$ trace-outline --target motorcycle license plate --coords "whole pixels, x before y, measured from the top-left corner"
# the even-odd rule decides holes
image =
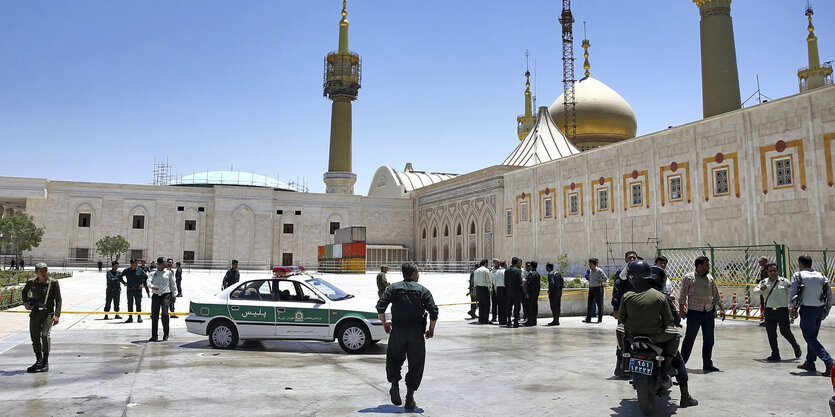
[[[645,360],[633,358],[630,358],[630,371],[636,373],[644,374],[647,375],[651,375],[654,366],[653,362]]]

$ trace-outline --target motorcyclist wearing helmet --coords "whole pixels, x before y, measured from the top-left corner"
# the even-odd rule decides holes
[[[689,394],[688,380],[689,380],[686,368],[680,351],[676,351],[670,365],[677,371],[675,378],[680,388],[681,394],[680,407],[698,406],[698,401]],[[666,282],[662,290],[667,299],[667,301],[674,319],[674,323],[676,327],[681,327],[681,318],[672,299],[668,290],[670,286],[665,271],[656,260],[656,265],[651,267],[651,274],[655,277],[654,282]]]
[[[623,326],[626,337],[641,336],[647,336],[660,348],[665,359],[662,371],[666,373],[670,372],[672,359],[678,350],[679,336],[678,332],[674,330],[674,318],[665,295],[660,291],[665,283],[666,276],[662,281],[657,275],[653,275],[649,264],[641,259],[629,263],[627,267],[627,275],[634,288],[634,290],[623,295],[619,308],[618,320]]]

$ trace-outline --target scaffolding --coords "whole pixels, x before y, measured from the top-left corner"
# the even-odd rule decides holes
[[[174,165],[169,163],[167,156],[164,162],[154,159],[153,177],[153,185],[163,186],[168,185],[174,180],[175,176],[173,172]]]
[[[574,81],[573,32],[573,25],[574,21],[572,13],[570,9],[570,0],[562,0],[563,7],[559,21],[562,27],[562,37],[563,85],[564,91],[563,96],[564,116],[564,133],[567,139],[573,144],[575,144],[576,136],[576,105]]]

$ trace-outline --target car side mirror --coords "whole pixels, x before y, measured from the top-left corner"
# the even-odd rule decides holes
[[[326,302],[323,299],[317,298],[313,301],[316,302],[318,304],[323,304]]]

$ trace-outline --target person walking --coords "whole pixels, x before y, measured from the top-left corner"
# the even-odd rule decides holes
[[[169,307],[171,303],[172,293],[176,286],[176,282],[173,274],[171,270],[165,268],[165,258],[159,257],[156,262],[157,270],[152,273],[150,277],[150,283],[153,294],[151,301],[151,319],[152,325],[150,342],[154,342],[158,341],[158,326],[161,312],[162,315],[163,333],[163,341],[167,341],[169,336]]]
[[[412,263],[404,263],[401,268],[404,280],[390,285],[384,291],[376,305],[377,313],[386,333],[390,334],[386,356],[386,367],[387,381],[391,383],[390,393],[391,403],[399,406],[402,402],[400,395],[399,384],[403,362],[408,360],[408,371],[405,377],[407,391],[404,405],[405,409],[415,409],[414,392],[419,388],[423,375],[425,360],[425,340],[433,337],[439,311],[430,291],[418,283],[419,273],[417,266]],[[391,322],[387,321],[385,312],[391,303]],[[426,319],[427,313],[430,321],[428,331],[426,327]]]
[[[525,325],[526,327],[536,326],[538,314],[538,303],[541,286],[541,277],[537,270],[538,263],[531,260],[530,265],[531,270],[526,279],[525,288],[526,292],[525,296],[527,308],[527,319]]]
[[[388,280],[387,282],[386,274],[389,269],[387,265],[381,265],[380,270],[376,277],[376,282],[378,290],[378,298],[382,296],[382,294],[389,285]]]
[[[474,282],[474,272],[479,266],[478,264],[474,264],[472,270],[469,275],[468,292],[466,295],[470,297],[470,309],[468,315],[473,319],[479,318],[476,312],[478,307],[478,299],[476,290]]]
[[[103,268],[103,264],[102,260],[99,260],[97,263],[98,271],[101,272],[102,272]]]
[[[171,272],[174,276],[175,280],[175,284],[171,288],[170,307],[169,311],[171,319],[176,319],[180,318],[175,314],[175,305],[177,296],[177,284],[174,261],[173,258],[167,258],[166,263],[166,269]]]
[[[520,269],[521,261],[518,257],[513,257],[511,261],[511,266],[506,270],[504,275],[507,294],[508,306],[508,316],[507,327],[519,327],[520,311],[522,300],[522,270]],[[512,322],[511,319],[511,312],[512,314]]]
[[[763,280],[754,288],[753,293],[763,300],[764,317],[767,336],[771,350],[771,355],[765,359],[770,362],[779,362],[781,359],[779,351],[777,336],[777,329],[779,325],[780,334],[789,342],[793,349],[796,359],[801,356],[802,350],[791,330],[788,309],[791,284],[788,279],[778,276],[778,266],[774,263],[768,263],[765,268],[768,278]]]
[[[23,258],[21,258],[18,264],[20,270],[25,270],[25,259]]]
[[[587,314],[584,323],[592,323],[591,318],[596,307],[598,319],[596,323],[601,323],[603,315],[603,302],[605,285],[608,279],[604,271],[597,266],[599,262],[597,258],[590,258],[588,261],[589,266],[588,277],[588,286],[589,284],[587,307]]]
[[[222,289],[227,288],[239,282],[240,278],[240,273],[238,270],[238,261],[233,259],[231,264],[231,268],[227,271],[223,279],[222,284]]]
[[[146,288],[148,278],[145,272],[138,264],[136,259],[130,259],[130,267],[123,270],[121,275],[125,280],[127,303],[129,313],[142,311],[141,305],[143,288]],[[133,317],[130,313],[125,323],[133,323]],[[137,315],[137,322],[140,323],[143,321],[141,315]],[[136,309],[134,311],[134,304]]]
[[[725,313],[715,280],[710,273],[710,260],[705,255],[695,258],[695,270],[686,274],[682,279],[679,297],[679,311],[682,318],[687,320],[685,336],[682,343],[681,352],[685,363],[689,360],[697,334],[701,328],[702,332],[703,344],[702,349],[703,369],[704,373],[719,371],[719,368],[715,367],[712,360],[712,351],[714,344],[714,336],[715,322],[714,313],[717,307],[719,316],[724,320]]]
[[[29,318],[30,337],[36,358],[36,362],[26,370],[30,373],[37,372],[47,372],[49,368],[48,360],[51,347],[51,339],[50,335],[52,326],[57,325],[61,314],[62,298],[59,284],[57,280],[49,277],[47,264],[38,262],[35,267],[36,277],[27,280],[22,291],[21,296],[24,301],[24,307],[30,311]]]
[[[176,279],[177,289],[177,298],[182,297],[182,288],[181,286],[182,276],[183,270],[182,272],[181,262],[176,262],[175,281]]]
[[[478,315],[480,324],[489,324],[490,304],[490,300],[494,287],[492,275],[487,268],[488,260],[486,259],[482,259],[478,268],[474,271],[473,276],[474,283],[476,287],[476,291],[478,299],[479,311]]]
[[[546,263],[546,267],[548,286],[548,296],[553,318],[551,322],[546,325],[551,326],[559,326],[561,322],[559,322],[561,311],[561,297],[564,286],[564,280],[560,272],[554,271],[554,265],[551,263]]]
[[[104,310],[105,313],[109,313],[112,302],[114,311],[116,314],[113,318],[118,319],[122,318],[119,314],[120,308],[121,288],[124,282],[118,268],[119,264],[118,261],[112,261],[112,269],[106,272],[106,300]],[[104,320],[109,320],[109,315],[105,314]]]
[[[493,307],[494,311],[493,315],[498,317],[498,321],[499,325],[507,325],[507,293],[505,283],[504,275],[506,271],[506,262],[494,259],[494,265],[496,265],[496,269],[493,273],[493,279],[495,287],[494,296],[495,303]]]
[[[793,302],[790,314],[793,319],[800,315],[800,326],[803,337],[807,344],[807,351],[804,363],[796,368],[815,372],[815,362],[818,357],[823,361],[825,368],[822,376],[830,377],[833,366],[833,359],[818,339],[821,323],[829,314],[832,304],[832,295],[829,280],[819,272],[812,269],[812,258],[807,255],[803,255],[798,258],[799,270],[792,275],[791,282],[791,291],[790,295]]]
[[[758,264],[760,268],[759,272],[760,276],[759,281],[761,282],[769,278],[768,270],[768,257],[763,256],[758,259]],[[761,320],[759,324],[761,326],[766,326],[766,323],[764,319],[764,314],[766,307],[766,303],[761,293],[759,297],[761,312]]]

